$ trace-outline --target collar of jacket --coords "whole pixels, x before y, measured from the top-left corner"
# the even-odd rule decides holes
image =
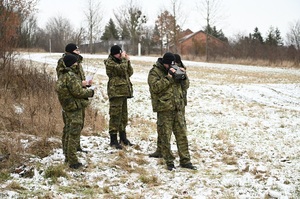
[[[69,72],[70,71],[74,72],[75,74],[79,74],[79,70],[77,66],[79,66],[78,65],[76,66],[74,65],[73,65],[69,67],[65,67],[63,71],[65,73]]]
[[[76,62],[81,63],[83,61],[83,57],[80,55],[75,53],[71,53],[65,52],[67,53],[64,53],[62,57],[63,57],[69,54],[69,55],[73,55],[77,57],[78,61]]]
[[[110,54],[109,57],[110,58],[115,62],[119,64],[123,61]]]
[[[168,69],[166,69],[162,61],[162,58],[158,58],[157,62],[156,63],[156,67],[165,72],[166,73],[168,73]]]

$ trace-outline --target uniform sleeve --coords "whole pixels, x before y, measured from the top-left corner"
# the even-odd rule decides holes
[[[84,71],[81,63],[79,63],[79,71],[82,82],[83,81],[86,79]]]
[[[183,90],[187,90],[189,88],[190,84],[190,82],[188,77],[186,74],[186,79],[181,81],[183,82],[182,86],[183,84]]]
[[[125,77],[125,72],[126,68],[125,67],[123,63],[122,65],[122,61],[120,64],[113,61],[114,60],[109,59],[105,61],[106,71],[107,76],[111,78],[112,77],[118,76],[121,77]]]
[[[127,72],[130,78],[133,74],[133,67],[131,66],[131,62],[129,60],[123,59],[123,61],[121,62],[123,62],[126,67],[127,65]]]
[[[57,76],[58,79],[60,75],[64,73],[63,72],[66,67],[63,61],[63,58],[60,58],[57,63],[57,64],[56,70]]]
[[[81,80],[74,74],[69,74],[67,84],[67,86],[71,94],[76,98],[82,99],[85,98],[92,97],[94,95],[94,91],[90,89],[88,89],[82,88]]]
[[[172,79],[167,76],[161,76],[153,69],[151,69],[148,76],[148,84],[152,93],[157,94],[163,91],[170,86],[170,81],[172,81]]]

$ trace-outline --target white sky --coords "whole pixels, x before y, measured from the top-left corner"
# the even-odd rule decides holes
[[[254,28],[257,26],[265,39],[267,33],[271,26],[276,27],[280,30],[282,36],[284,39],[290,28],[290,24],[300,19],[300,0],[220,0],[221,5],[219,8],[221,17],[218,16],[216,25],[217,29],[222,29],[225,35],[230,38],[239,33],[246,35],[253,32]],[[38,20],[39,27],[44,27],[49,18],[59,16],[69,19],[72,24],[76,28],[84,24],[85,18],[84,12],[87,10],[87,0],[40,0],[40,1],[37,7],[39,9]],[[184,29],[189,28],[193,31],[201,30],[205,23],[200,11],[201,0],[177,0],[181,2],[181,10],[182,20],[186,18],[185,24],[181,25]],[[142,9],[143,13],[148,17],[149,21],[148,25],[152,25],[161,11],[167,9],[171,11],[172,7],[171,0],[134,0]],[[113,11],[128,2],[127,0],[99,0],[102,6],[103,18],[102,24],[103,28],[107,24],[110,17],[113,17]]]

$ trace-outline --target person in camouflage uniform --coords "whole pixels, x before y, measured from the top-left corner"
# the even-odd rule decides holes
[[[187,90],[189,87],[189,81],[187,75],[186,77],[187,79],[184,81],[180,81],[180,82],[182,89],[183,96],[184,102],[185,107],[187,104]],[[158,133],[157,140],[157,148],[154,153],[149,154],[149,157],[156,158],[162,158],[160,134]],[[181,58],[179,54],[174,54],[175,58],[175,64],[179,67],[184,69],[185,71],[186,69],[186,68],[183,63],[182,64]],[[185,115],[185,108],[184,106],[183,112]],[[157,129],[157,133],[158,131],[159,133],[159,129]],[[159,126],[156,127],[159,128]]]
[[[174,75],[176,70],[170,66],[174,64],[175,57],[172,53],[168,52],[164,54],[163,58],[158,58],[157,62],[153,66],[148,75],[148,83],[150,92],[153,111],[157,113],[157,132],[159,137],[162,155],[167,165],[167,169],[171,170],[175,169],[174,162],[175,159],[171,151],[170,142],[172,132],[174,133],[177,144],[178,152],[180,159],[180,165],[181,167],[195,170],[197,168],[191,163],[186,132],[187,131],[184,110],[185,105],[182,85],[188,87],[188,78],[181,80],[175,80]],[[180,70],[185,71],[181,67]],[[182,80],[185,83],[181,83]]]
[[[132,84],[130,78],[133,74],[133,69],[131,65],[129,56],[124,52],[122,50],[117,44],[111,47],[109,56],[104,62],[106,69],[106,73],[109,79],[107,86],[107,91],[109,99],[109,116],[110,114],[109,125],[110,145],[118,149],[122,149],[122,144],[132,146],[132,144],[127,138],[126,132],[126,128],[128,121],[127,98],[133,97],[133,91]],[[119,132],[120,142],[119,144],[118,140],[117,135]]]
[[[182,81],[180,82],[182,86],[182,90],[184,99],[184,103],[186,107],[187,103],[187,90],[189,87],[189,80],[185,81]],[[181,60],[181,56],[178,54],[174,54],[175,58],[175,63],[178,67],[183,68],[184,68],[185,72],[186,71],[186,67],[185,66]],[[185,85],[186,84],[188,85]],[[185,113],[185,110],[184,111]]]
[[[64,63],[66,67],[62,70],[56,83],[56,91],[58,95],[58,98],[63,110],[63,118],[65,125],[63,130],[65,135],[62,140],[64,148],[65,162],[67,162],[70,168],[78,169],[83,164],[79,162],[76,154],[78,141],[77,140],[78,136],[81,132],[83,124],[83,113],[82,109],[86,107],[85,99],[94,95],[94,90],[90,89],[86,89],[82,87],[82,82],[81,78],[78,74],[79,69],[77,61],[77,57],[73,55],[66,55],[63,59]]]
[[[57,78],[64,73],[66,67],[64,63],[63,58],[67,55],[73,55],[77,57],[78,71],[78,75],[80,78],[82,82],[82,87],[85,88],[91,85],[92,82],[87,82],[86,79],[85,74],[83,70],[82,64],[83,58],[80,54],[80,53],[79,49],[77,45],[73,43],[68,43],[65,48],[65,52],[59,60],[58,59],[56,70],[57,74]],[[80,144],[80,138],[81,134],[79,134],[76,140],[77,140],[77,151],[85,152],[87,152],[83,150]],[[82,111],[83,111],[82,115],[82,129],[84,125],[85,115],[85,108],[83,108]],[[82,101],[86,104],[85,107],[89,104],[88,98]],[[62,137],[63,141],[64,140],[66,136],[66,133],[64,129]],[[65,114],[66,113],[62,112],[63,117],[64,125],[65,123]],[[65,154],[65,147],[63,144],[63,151]]]

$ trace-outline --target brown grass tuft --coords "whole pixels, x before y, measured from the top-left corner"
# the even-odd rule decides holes
[[[54,88],[55,82],[53,75],[56,71],[50,70],[45,64],[44,66],[38,65],[34,62],[14,62],[4,65],[0,65],[0,84],[4,86],[0,90],[0,155],[9,155],[9,158],[0,162],[0,168],[2,169],[15,167],[21,164],[25,164],[32,156],[44,157],[50,154],[53,149],[60,147],[63,124],[60,105]],[[106,122],[104,117],[99,112],[88,107],[86,110],[85,128],[83,134],[93,135],[96,131],[101,131],[106,128]]]

